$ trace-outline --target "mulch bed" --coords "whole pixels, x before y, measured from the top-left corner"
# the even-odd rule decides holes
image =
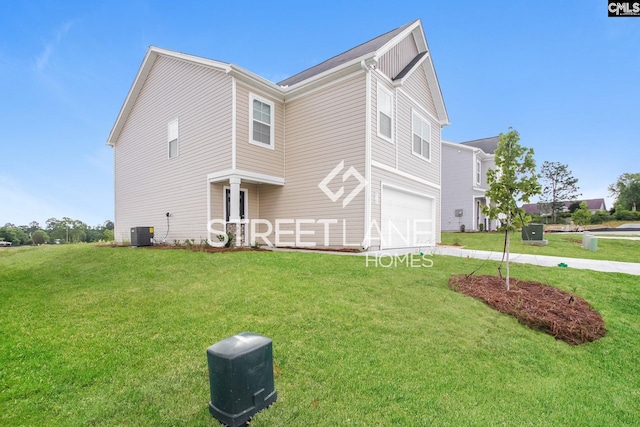
[[[554,287],[533,281],[527,281],[511,278],[509,291],[507,291],[505,279],[495,276],[456,275],[450,278],[449,285],[453,290],[480,300],[489,306],[503,313],[511,315],[517,318],[519,322],[533,329],[547,333],[571,345],[577,345],[597,340],[606,334],[604,322],[600,314],[591,308],[587,302],[583,299]]]

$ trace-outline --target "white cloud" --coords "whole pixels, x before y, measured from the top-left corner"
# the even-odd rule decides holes
[[[49,63],[50,59],[56,48],[57,48],[65,34],[68,32],[73,25],[73,21],[68,21],[58,28],[55,32],[53,39],[49,41],[45,44],[44,50],[35,58],[35,63],[37,70],[41,71],[47,67]]]

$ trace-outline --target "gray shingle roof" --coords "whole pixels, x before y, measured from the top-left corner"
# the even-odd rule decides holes
[[[375,51],[381,47],[416,21],[411,22],[357,46],[314,66],[283,80],[277,84],[281,86],[291,86],[302,81],[355,59]]]
[[[410,72],[416,65],[428,52],[426,51],[421,53],[420,53],[399,73],[394,78],[393,76],[393,80],[398,80],[403,78],[410,73]]]
[[[499,136],[492,137],[463,142],[461,144],[474,147],[479,148],[486,154],[493,154],[495,151],[500,140]]]
[[[573,203],[586,202],[588,209],[593,211],[602,209],[606,210],[606,204],[604,198],[599,198],[595,199],[589,199],[574,201],[565,201],[561,202],[567,211]],[[539,208],[538,203],[530,203],[528,204],[524,204],[521,206],[527,214],[539,214]]]

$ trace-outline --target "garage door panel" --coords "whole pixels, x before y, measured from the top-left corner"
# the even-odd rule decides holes
[[[435,243],[434,200],[426,196],[389,187],[383,187],[381,210],[381,247],[386,248],[397,248],[408,247],[431,246]]]

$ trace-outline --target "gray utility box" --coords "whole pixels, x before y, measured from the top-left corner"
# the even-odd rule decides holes
[[[597,237],[594,236],[590,233],[585,231],[583,234],[582,247],[587,250],[594,252],[597,251],[598,241]]]
[[[522,228],[522,243],[529,244],[539,246],[544,246],[548,244],[548,240],[544,240],[544,228],[543,224],[528,224]]]
[[[522,241],[540,241],[544,240],[544,233],[543,224],[528,224],[522,228]]]
[[[247,332],[243,332],[212,345],[207,350],[211,399],[208,407],[211,415],[223,423],[231,427],[243,426],[253,415],[275,402],[277,397],[274,385],[272,347],[272,340],[263,336]]]
[[[154,227],[131,227],[131,246],[153,246],[154,231]]]

